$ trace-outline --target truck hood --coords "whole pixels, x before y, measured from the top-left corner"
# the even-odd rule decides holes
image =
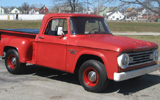
[[[134,39],[126,37],[118,36],[114,36],[110,34],[95,34],[91,35],[88,35],[88,37],[84,37],[80,38],[77,42],[77,46],[80,46],[93,48],[102,49],[114,51],[119,52],[134,51],[132,52],[136,51],[140,51],[147,50],[154,48],[158,48],[157,44],[145,41]]]

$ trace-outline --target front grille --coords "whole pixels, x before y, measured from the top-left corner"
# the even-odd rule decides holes
[[[133,66],[143,64],[148,63],[153,61],[153,54],[154,50],[150,50],[148,51],[139,52],[133,53],[128,53],[130,58],[130,61],[129,66]]]

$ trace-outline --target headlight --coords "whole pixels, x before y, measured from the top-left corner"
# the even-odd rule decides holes
[[[129,63],[129,55],[125,53],[123,54],[122,54],[119,56],[118,56],[117,60],[118,64],[122,69],[126,69],[128,67]]]
[[[159,57],[158,52],[156,49],[153,53],[153,60],[157,62]]]

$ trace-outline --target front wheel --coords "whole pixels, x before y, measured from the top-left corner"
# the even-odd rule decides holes
[[[20,74],[21,73],[23,68],[25,65],[25,63],[20,63],[19,60],[19,56],[18,52],[14,49],[10,49],[9,51],[8,49],[5,59],[5,64],[8,71],[9,72],[13,74]]]
[[[89,60],[85,62],[84,62],[80,68],[79,73],[79,80],[81,84],[84,88],[86,90],[92,92],[100,92],[104,90],[108,86],[109,82],[109,80],[107,76],[106,70],[104,64],[99,61],[95,60]]]

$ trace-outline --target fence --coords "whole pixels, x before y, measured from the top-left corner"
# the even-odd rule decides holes
[[[0,15],[0,20],[42,20],[44,16],[44,14],[17,14],[19,15],[13,14],[6,14],[4,15]]]

